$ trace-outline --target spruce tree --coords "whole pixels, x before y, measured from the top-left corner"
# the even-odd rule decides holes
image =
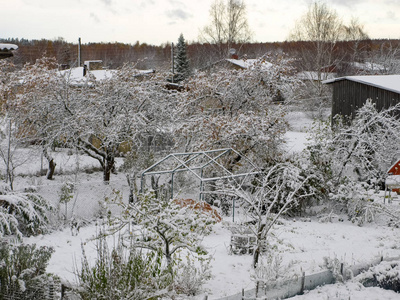
[[[189,76],[190,72],[189,61],[187,57],[187,48],[185,40],[183,34],[181,34],[178,40],[178,43],[176,47],[175,64],[175,69],[174,82],[179,82],[185,79]]]

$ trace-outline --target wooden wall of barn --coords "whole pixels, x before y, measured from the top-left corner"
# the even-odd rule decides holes
[[[389,91],[379,88],[348,80],[341,80],[333,83],[332,112],[332,116],[338,115],[354,117],[355,111],[364,105],[367,99],[371,99],[375,103],[378,110],[386,109],[400,102],[400,94]]]

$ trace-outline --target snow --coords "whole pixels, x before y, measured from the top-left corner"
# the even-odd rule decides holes
[[[69,69],[61,71],[60,70],[60,74],[66,77],[69,77],[71,84],[73,84],[78,85],[83,83],[88,78],[85,76],[83,76],[83,67],[76,67],[74,68]],[[103,80],[111,78],[116,71],[114,70],[102,69],[104,70],[91,70],[87,71],[89,75],[90,74],[93,75],[97,81]],[[148,70],[137,70],[137,74],[140,75],[150,74],[156,72],[152,69]]]
[[[310,80],[314,81],[325,80],[331,80],[335,78],[337,74],[335,73],[330,73],[320,72],[320,73],[313,71],[303,71],[296,74],[296,77],[301,80]]]
[[[316,219],[286,220],[280,225],[276,226],[274,231],[275,237],[270,242],[276,246],[275,251],[283,257],[283,265],[290,266],[290,273],[299,274],[303,271],[308,275],[326,269],[324,265],[324,257],[336,258],[349,265],[368,263],[378,257],[400,257],[400,247],[396,244],[400,237],[400,233],[398,229],[372,224],[362,227],[357,226],[349,222],[319,223]],[[209,299],[217,299],[240,292],[242,288],[246,289],[253,289],[255,285],[251,278],[252,271],[251,266],[252,257],[248,255],[229,255],[230,232],[228,226],[232,220],[226,217],[223,222],[215,225],[212,233],[204,238],[203,244],[213,256],[212,264],[213,278],[204,286],[208,292]],[[77,236],[72,236],[69,228],[54,232],[48,235],[26,238],[25,243],[36,243],[40,246],[52,246],[56,250],[49,263],[48,271],[57,274],[67,281],[75,282],[74,266],[79,267],[81,256],[81,244],[85,242],[85,250],[88,257],[96,257],[95,241],[91,240],[100,227],[92,223],[90,226],[82,228]],[[400,294],[395,298],[385,298],[387,294],[391,297],[397,295],[393,292],[386,292],[377,288],[362,288],[356,284],[348,283],[344,285],[337,284],[323,287],[294,299],[326,299],[336,294],[336,290],[340,291],[339,295],[351,295],[351,299],[400,299]],[[118,237],[110,238],[109,244],[111,247]],[[339,297],[330,299],[345,299]],[[358,298],[353,298],[356,293]],[[376,297],[380,294],[382,298]]]
[[[397,93],[400,93],[400,75],[369,75],[365,76],[349,76],[323,81],[323,83],[328,84],[343,80],[348,80],[358,82],[363,84],[372,86],[390,91]]]
[[[257,59],[227,59],[225,60],[243,69],[248,69],[252,67],[260,61]],[[264,68],[268,68],[272,66],[272,63],[264,61],[262,63],[262,67]]]
[[[400,188],[400,175],[389,175],[386,179],[385,183],[386,185],[389,189]]]
[[[341,216],[343,220],[335,217],[332,223],[320,223],[315,210],[315,217],[294,219],[283,219],[273,228],[273,235],[269,241],[274,253],[282,256],[282,265],[286,270],[285,274],[296,276],[304,272],[309,275],[326,269],[324,258],[338,259],[347,265],[356,265],[362,263],[368,263],[379,257],[400,257],[400,229],[384,226],[378,221],[360,227],[348,221],[345,216]],[[111,176],[111,183],[107,186],[101,183],[101,172],[90,173],[82,172],[98,165],[98,161],[84,156],[78,156],[63,149],[57,149],[54,155],[58,168],[63,170],[66,175],[56,175],[54,181],[48,181],[41,177],[35,176],[40,169],[40,159],[33,159],[16,170],[18,175],[15,184],[17,190],[32,184],[38,186],[41,193],[56,204],[59,188],[63,182],[77,180],[81,185],[79,192],[79,202],[83,204],[75,209],[75,215],[93,213],[99,209],[99,203],[115,188],[119,189],[122,193],[125,202],[129,194],[124,173]],[[210,300],[238,293],[243,289],[252,289],[256,286],[252,280],[251,255],[232,255],[229,251],[232,221],[232,217],[225,217],[223,221],[215,225],[210,235],[204,237],[203,244],[212,256],[212,268],[213,278],[204,285],[204,293],[191,299],[201,300],[207,292]],[[56,249],[50,261],[47,271],[58,275],[65,281],[76,283],[75,268],[79,268],[82,256],[82,243],[89,259],[94,259],[96,255],[96,243],[93,239],[102,226],[100,219],[81,228],[74,236],[69,228],[60,229],[45,235],[23,238],[25,243],[35,243],[39,246],[50,246]],[[400,299],[400,295],[390,291],[386,291],[379,288],[366,288],[352,280],[343,284],[327,285],[293,298],[297,300],[308,299]],[[286,134],[288,151],[300,151],[304,146],[307,134],[298,130],[306,128],[311,121],[302,113],[293,113],[289,116],[293,123],[297,117],[298,125]],[[40,157],[34,148],[20,150],[21,156]],[[109,247],[116,244],[118,236],[111,236],[108,241]],[[243,216],[238,209],[234,222],[239,223]],[[94,206],[89,206],[84,203],[90,203]]]
[[[370,71],[378,71],[380,72],[385,70],[385,68],[383,65],[369,62],[360,63],[358,62],[352,62],[351,64],[352,66],[361,70]]]
[[[3,50],[14,50],[18,49],[18,46],[14,44],[2,43],[0,43],[0,51]]]
[[[60,71],[60,73],[64,76],[69,77],[71,83],[73,84],[77,84],[81,83],[87,79],[88,78],[83,76],[83,67],[75,67],[77,68],[73,68],[66,70]],[[91,74],[95,77],[96,80],[103,80],[111,77],[114,71],[110,70],[92,70],[87,72]]]
[[[293,297],[289,299],[296,300],[317,300],[340,299],[363,300],[369,299],[378,300],[384,299],[387,300],[393,300],[400,299],[400,295],[393,291],[386,290],[376,287],[371,287],[365,288],[362,284],[353,282],[343,284],[327,285],[305,293],[304,295]]]

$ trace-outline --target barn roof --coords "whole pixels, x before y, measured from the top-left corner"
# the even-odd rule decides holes
[[[364,76],[347,76],[323,81],[323,83],[328,84],[344,80],[352,81],[371,86],[378,88],[383,89],[400,94],[400,75],[368,75]]]
[[[0,51],[10,50],[14,50],[18,49],[18,46],[14,44],[12,44],[0,43]]]

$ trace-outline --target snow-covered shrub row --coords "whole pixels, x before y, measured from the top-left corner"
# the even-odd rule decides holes
[[[48,299],[47,294],[49,286],[53,281],[53,276],[46,273],[46,269],[54,249],[46,247],[41,247],[37,248],[35,244],[31,245],[22,244],[15,246],[4,242],[0,244],[0,299]]]
[[[400,293],[400,261],[395,261],[391,262],[383,261],[379,265],[372,267],[367,271],[363,273],[356,277],[357,281],[361,282],[365,287],[377,286],[384,289],[391,290],[396,291],[394,292]]]

